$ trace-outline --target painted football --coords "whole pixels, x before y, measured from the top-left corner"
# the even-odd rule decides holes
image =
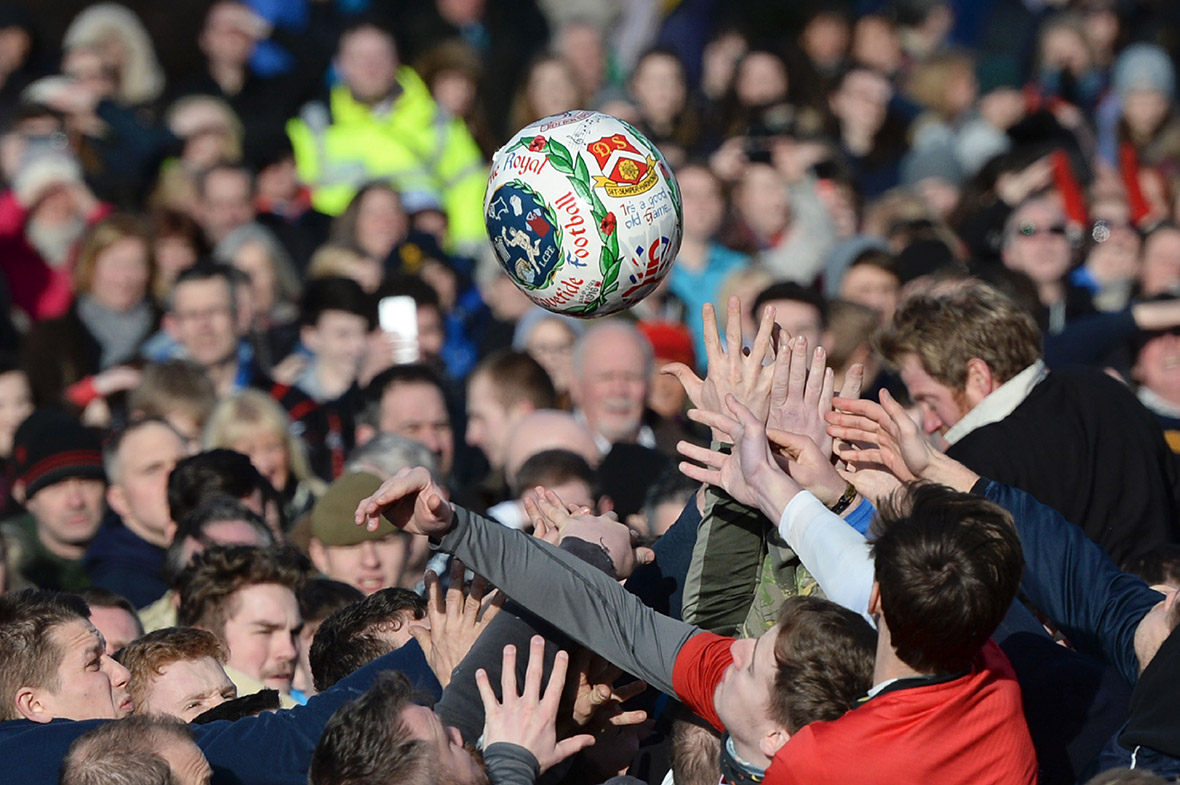
[[[507,274],[534,302],[550,311],[583,318],[605,316],[633,306],[653,291],[670,270],[679,249],[682,223],[681,195],[675,179],[659,150],[631,125],[611,115],[581,110],[548,117],[523,128],[494,156],[483,206],[490,243]]]

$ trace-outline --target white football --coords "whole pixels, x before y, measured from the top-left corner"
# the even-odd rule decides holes
[[[652,292],[671,268],[681,241],[682,212],[680,191],[672,172],[658,150],[631,125],[608,114],[579,110],[545,118],[520,130],[494,157],[484,201],[485,223],[497,258],[509,276],[535,303],[551,311],[584,318],[602,316],[630,308]]]

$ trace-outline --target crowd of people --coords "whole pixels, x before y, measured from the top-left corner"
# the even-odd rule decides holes
[[[183,41],[142,3],[94,2],[73,16],[19,2],[0,5],[0,779],[28,785],[526,785],[822,783],[1156,783],[1180,779],[1180,633],[1180,124],[1176,78],[1180,15],[1170,4],[1107,0],[866,0],[838,3],[689,0],[214,0]],[[599,109],[629,122],[659,147],[679,183],[684,214],[680,254],[662,286],[625,315],[583,322],[537,308],[505,272],[486,238],[482,204],[491,156],[522,125],[574,109]]]

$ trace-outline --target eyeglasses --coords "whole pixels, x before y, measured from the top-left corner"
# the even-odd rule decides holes
[[[1032,237],[1041,234],[1046,233],[1063,236],[1067,235],[1067,227],[1063,224],[1055,224],[1047,226],[1039,226],[1032,222],[1024,222],[1019,225],[1018,230],[1019,234],[1024,237]]]

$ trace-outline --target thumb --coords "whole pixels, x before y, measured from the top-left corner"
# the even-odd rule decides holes
[[[811,440],[809,436],[778,429],[768,429],[767,435],[769,440],[776,445],[785,449],[791,453],[792,457],[799,455],[806,447]]]
[[[653,549],[646,547],[640,547],[635,549],[635,557],[637,564],[644,565],[654,563],[657,558]]]
[[[431,632],[424,627],[416,625],[411,625],[409,629],[410,634],[419,645],[424,653],[428,653],[432,645]]]
[[[554,750],[554,758],[550,765],[554,765],[579,752],[595,744],[595,736],[588,734],[580,734],[562,740],[555,745]]]

